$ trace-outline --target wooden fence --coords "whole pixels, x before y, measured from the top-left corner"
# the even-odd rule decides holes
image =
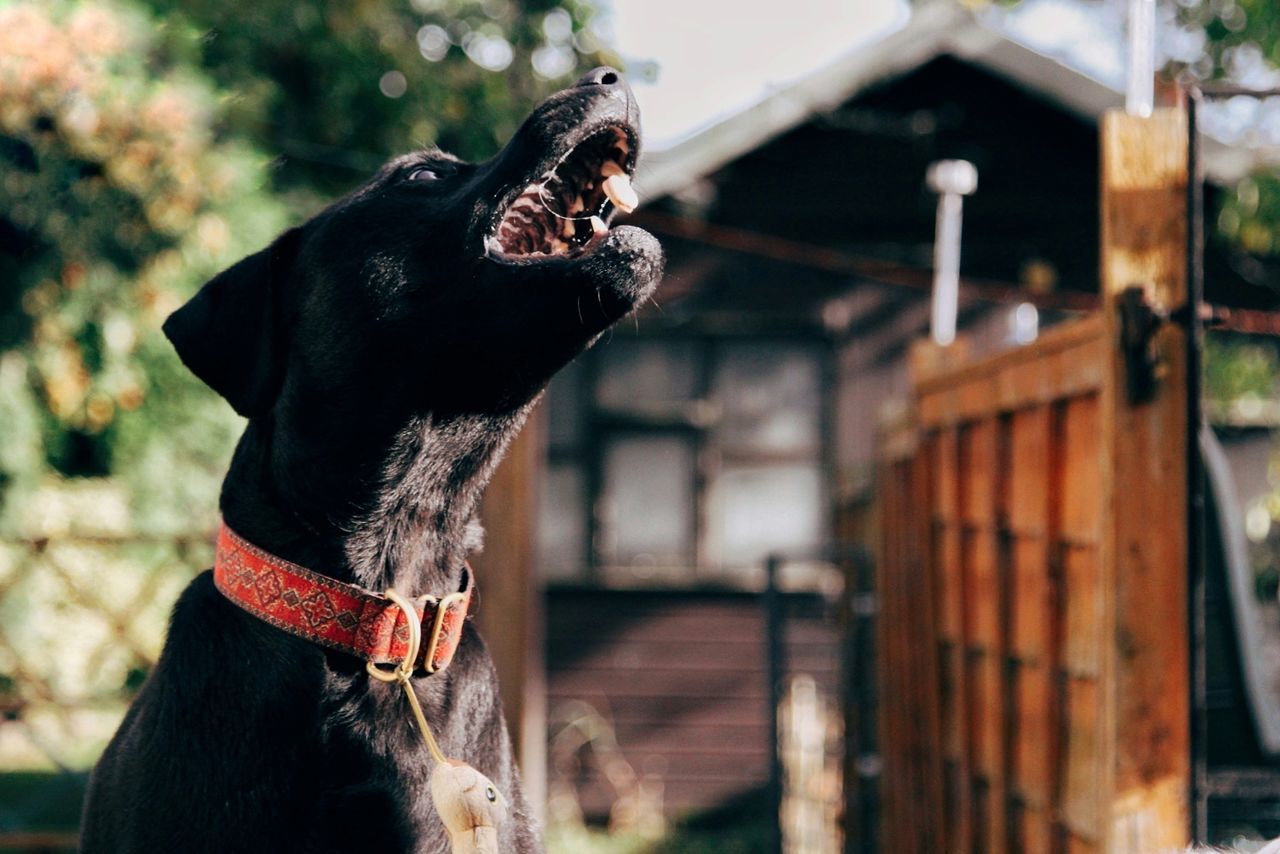
[[[1174,849],[1187,843],[1190,769],[1187,613],[1185,333],[1169,323],[1154,338],[1161,380],[1153,399],[1135,404],[1127,391],[1118,300],[1124,288],[1141,283],[1155,306],[1176,307],[1186,298],[1184,266],[1186,165],[1185,118],[1167,110],[1148,120],[1109,114],[1103,122],[1102,279],[1103,311],[1046,333],[1034,345],[972,361],[957,348],[916,350],[911,413],[882,436],[879,479],[881,627],[879,651],[884,789],[883,840],[887,851],[1149,852]]]

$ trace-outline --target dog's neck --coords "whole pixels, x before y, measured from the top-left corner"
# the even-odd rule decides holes
[[[525,406],[511,413],[417,418],[399,428],[376,448],[354,448],[341,441],[320,449],[291,447],[276,441],[270,420],[254,420],[242,436],[223,486],[221,508],[226,522],[249,541],[280,557],[338,579],[380,591],[392,586],[405,595],[446,594],[458,588],[464,559],[479,546],[481,534],[475,514],[482,491],[531,407]]]

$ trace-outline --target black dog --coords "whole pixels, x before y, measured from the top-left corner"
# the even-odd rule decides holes
[[[377,592],[392,586],[408,596],[457,591],[467,555],[477,547],[476,502],[496,463],[551,375],[651,293],[661,275],[663,255],[654,237],[632,226],[608,230],[603,175],[633,172],[638,149],[638,115],[630,90],[612,69],[599,69],[541,104],[494,160],[475,166],[433,150],[401,157],[343,200],[216,277],[167,321],[164,328],[186,365],[250,419],[223,485],[220,508],[228,524],[255,545],[292,562]],[[426,790],[431,764],[398,686],[371,680],[360,661],[279,630],[229,602],[204,572],[178,600],[163,654],[93,774],[84,815],[82,849],[87,852],[444,852],[449,843]],[[496,782],[512,806],[499,838],[503,852],[541,849],[520,790],[489,654],[469,624],[451,667],[413,682],[444,753],[467,761]]]

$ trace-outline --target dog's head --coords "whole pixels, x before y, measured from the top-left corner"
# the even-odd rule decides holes
[[[340,418],[392,422],[414,413],[510,412],[533,399],[551,375],[653,291],[661,274],[664,256],[654,237],[635,227],[608,228],[615,201],[626,206],[639,147],[638,112],[631,92],[615,71],[600,68],[540,104],[496,158],[476,165],[437,151],[423,151],[393,160],[362,186],[263,250],[221,273],[165,322],[165,331],[188,367],[247,417],[271,414],[320,429]]]

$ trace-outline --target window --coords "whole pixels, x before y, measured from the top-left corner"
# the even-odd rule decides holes
[[[800,555],[821,545],[827,533],[826,491],[822,463],[826,440],[823,425],[823,345],[804,340],[615,337],[585,355],[554,379],[548,394],[550,444],[540,532],[541,561],[546,579],[556,580],[672,581],[723,580],[759,567],[770,552]]]

